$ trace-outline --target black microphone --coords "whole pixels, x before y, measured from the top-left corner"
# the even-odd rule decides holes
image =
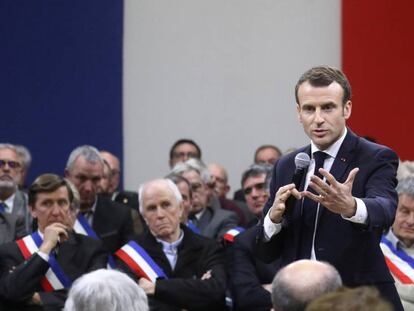
[[[309,166],[311,161],[309,155],[306,153],[302,152],[297,154],[294,161],[295,161],[295,170],[294,174],[292,178],[292,183],[294,183],[297,190],[298,189],[299,190],[302,180],[307,171],[308,166]],[[296,202],[296,198],[292,195],[291,195],[286,202],[286,213],[291,214],[295,203]]]

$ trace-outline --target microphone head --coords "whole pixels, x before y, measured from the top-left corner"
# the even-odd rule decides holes
[[[302,170],[307,168],[310,164],[311,161],[309,156],[307,153],[301,152],[302,153],[298,153],[295,158],[295,163],[296,169]]]

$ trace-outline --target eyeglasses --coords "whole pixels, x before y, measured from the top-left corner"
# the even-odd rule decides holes
[[[250,187],[248,187],[244,189],[243,190],[245,196],[246,194],[246,196],[251,194],[253,190],[253,189],[260,190],[265,190],[265,183],[259,183],[257,184],[256,184]]]
[[[180,158],[178,159],[189,158],[199,158],[198,154],[191,152],[174,152],[173,155],[173,157],[177,159]]]
[[[20,163],[16,161],[8,160],[0,160],[0,168],[4,168],[6,165],[6,163],[9,167],[9,168],[13,169],[17,169],[21,167]]]

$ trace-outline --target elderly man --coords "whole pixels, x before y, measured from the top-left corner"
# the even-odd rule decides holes
[[[106,267],[108,256],[101,242],[73,232],[72,228],[73,220],[73,207],[72,203],[74,195],[67,181],[56,175],[50,174],[45,174],[38,177],[29,188],[29,204],[31,213],[38,223],[38,230],[20,240],[0,246],[0,300],[3,305],[3,310],[61,310],[64,305],[67,291],[72,281],[89,271]]]
[[[91,236],[98,237],[102,240],[107,249],[112,253],[128,241],[133,237],[133,228],[130,209],[124,205],[114,202],[110,198],[103,196],[98,196],[98,190],[103,172],[103,161],[98,150],[94,147],[85,145],[78,147],[72,151],[68,159],[65,171],[65,175],[76,187],[80,195],[80,214],[78,217],[80,227],[75,227],[83,229],[76,231],[87,233]]]
[[[208,184],[210,181],[210,176],[208,171],[204,164],[199,160],[195,159],[191,159],[185,162],[177,164],[172,171],[172,173],[181,175],[189,181],[191,186],[193,197],[193,204],[192,215],[189,217],[194,221],[200,232],[204,236],[218,240],[221,240],[224,234],[229,230],[237,226],[238,219],[235,213],[222,209],[218,200],[216,197],[211,196],[210,190]]]
[[[18,150],[14,145],[8,144],[0,144],[0,212],[8,213],[24,220],[25,228],[26,233],[31,232],[32,222],[32,218],[27,207],[27,198],[26,194],[18,189],[18,184],[21,178],[22,168],[23,165]]]
[[[391,149],[368,141],[355,135],[346,125],[347,121],[351,116],[352,106],[350,84],[343,72],[330,66],[318,66],[306,71],[297,82],[295,90],[297,114],[305,132],[310,139],[310,144],[282,157],[275,163],[270,190],[270,197],[264,210],[263,234],[259,238],[258,254],[265,260],[282,259],[283,266],[299,259],[315,259],[327,261],[337,268],[345,285],[352,287],[363,285],[375,285],[384,297],[390,301],[398,311],[402,308],[393,280],[386,266],[379,244],[383,230],[388,229],[393,223],[397,205],[396,176],[398,157]],[[295,157],[299,154],[310,157],[309,166],[305,169],[301,182],[296,185],[292,182],[295,171]],[[289,198],[296,199],[293,203]]]
[[[151,309],[158,310],[222,310],[224,306],[224,298],[226,282],[223,251],[216,242],[196,234],[180,223],[183,210],[181,195],[176,185],[169,179],[153,180],[145,184],[139,189],[140,205],[140,211],[150,230],[135,241],[131,241],[115,254],[121,259],[119,267],[137,279],[138,283],[148,295]]]
[[[271,167],[267,165],[263,165],[253,164],[243,173],[241,182],[246,198],[247,205],[256,218],[250,225],[249,229],[237,235],[232,246],[228,248],[231,254],[230,275],[230,288],[232,293],[234,310],[247,310],[251,311],[270,310],[272,307],[271,294],[271,283],[278,268],[278,260],[265,264],[255,256],[254,248],[258,227],[256,225],[261,216],[262,210],[268,198],[268,184],[271,171]]]
[[[288,265],[279,271],[276,275],[272,283],[272,293],[273,309],[276,311],[297,311],[304,310],[307,304],[316,298],[321,296],[326,293],[334,291],[342,286],[342,280],[337,270],[330,264],[322,262],[310,260],[299,260]]]
[[[399,200],[395,219],[394,223],[388,232],[383,237],[380,245],[386,259],[387,264],[395,280],[398,292],[405,310],[414,310],[414,176],[409,176],[399,181],[396,189],[399,196]]]

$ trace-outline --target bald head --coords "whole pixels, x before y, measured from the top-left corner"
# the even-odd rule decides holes
[[[310,260],[299,260],[288,265],[279,271],[276,275],[272,283],[272,299],[275,311],[284,311],[303,310],[309,302],[323,294],[338,289],[342,284],[341,277],[335,268],[328,263]]]
[[[229,191],[230,190],[230,186],[228,184],[228,177],[226,169],[222,166],[218,164],[214,163],[212,163],[208,165],[208,170],[211,176],[211,180],[214,184],[214,191],[217,196],[221,197],[225,197]]]
[[[111,193],[115,192],[118,188],[120,181],[120,162],[118,158],[114,155],[111,153],[107,151],[100,151],[100,154],[103,159],[108,163],[111,170],[111,177],[109,181],[108,192]]]

